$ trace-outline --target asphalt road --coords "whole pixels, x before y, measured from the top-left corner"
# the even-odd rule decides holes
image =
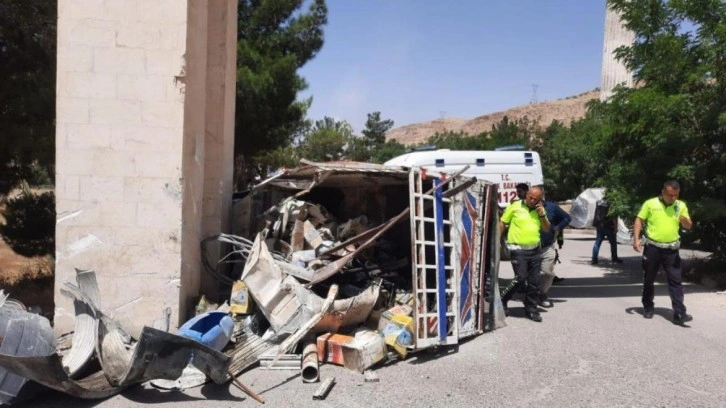
[[[625,264],[613,266],[606,262],[592,267],[589,262],[593,238],[580,235],[567,236],[556,273],[566,279],[549,292],[556,306],[542,313],[544,321],[539,323],[526,320],[520,303],[511,302],[512,317],[507,319],[507,327],[472,338],[454,349],[415,353],[406,360],[375,369],[381,382],[365,383],[363,376],[336,366],[324,365],[320,368],[322,378],[334,376],[337,382],[325,400],[315,402],[311,397],[320,384],[303,384],[297,371],[268,371],[257,368],[241,375],[240,380],[263,396],[267,406],[278,407],[637,407],[726,407],[726,295],[695,285],[686,285],[686,306],[695,319],[684,328],[671,323],[670,301],[661,275],[656,288],[656,316],[651,320],[643,319],[640,301],[640,256],[628,246],[618,246]],[[152,404],[162,407],[235,407],[260,405],[233,386],[210,384],[181,392],[163,392],[147,386],[134,387],[115,397],[101,401],[81,401],[56,393],[45,395],[20,407],[140,407]],[[506,279],[512,276],[511,265],[502,262],[500,275]],[[609,248],[606,242],[601,249],[601,260],[608,261]],[[703,255],[690,251],[682,251],[683,259]]]

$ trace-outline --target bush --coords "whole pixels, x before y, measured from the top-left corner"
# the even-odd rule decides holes
[[[52,186],[54,181],[47,167],[42,166],[36,162],[34,162],[29,165],[24,167],[23,171],[21,175],[22,179],[26,180],[29,185],[35,187],[41,187]]]
[[[55,197],[53,192],[48,192],[38,195],[28,192],[24,192],[19,196],[9,200],[3,214],[6,224],[0,224],[0,234],[7,244],[18,254],[27,257],[54,254],[55,250],[55,224],[56,220],[55,207]]]

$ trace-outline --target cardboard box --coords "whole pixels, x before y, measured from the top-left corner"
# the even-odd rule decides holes
[[[383,336],[378,332],[365,329],[361,329],[355,333],[354,341],[343,345],[343,350],[344,366],[349,369],[362,373],[367,369],[383,359],[387,356],[387,348],[385,344]]]
[[[405,358],[407,354],[409,346],[413,346],[413,318],[405,315],[395,315],[386,326],[383,331],[385,342],[385,344],[391,347],[400,355]]]
[[[338,365],[343,365],[343,357],[342,346],[353,341],[353,336],[351,336],[340,334],[328,333],[318,336],[317,341],[318,360],[321,362],[326,362]]]
[[[413,309],[411,306],[405,305],[397,305],[385,311],[381,314],[379,319],[377,329],[382,332],[394,316],[398,315],[411,316]]]
[[[387,349],[382,335],[375,331],[365,329],[361,329],[356,332],[354,336],[343,335],[339,334],[327,334],[319,336],[317,341],[319,361],[324,361],[343,366],[348,369],[362,373],[367,369],[385,358],[387,354]]]

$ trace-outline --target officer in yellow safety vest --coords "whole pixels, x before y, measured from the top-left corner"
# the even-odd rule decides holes
[[[673,314],[673,322],[680,325],[691,320],[693,316],[687,315],[684,303],[684,296],[682,286],[681,258],[679,254],[680,240],[679,230],[681,226],[687,229],[691,229],[692,223],[686,204],[682,201],[678,200],[680,189],[679,183],[675,181],[667,181],[664,185],[660,196],[646,201],[635,219],[633,241],[633,248],[638,252],[643,249],[642,265],[644,272],[642,299],[644,310],[643,314],[645,318],[650,319],[654,316],[654,283],[656,275],[661,265],[666,272],[670,297],[672,302]],[[640,235],[643,224],[645,222],[645,235],[642,243]]]
[[[500,235],[508,226],[507,245],[511,255],[511,261],[515,276],[511,284],[502,290],[501,295],[505,311],[508,311],[507,304],[512,297],[522,286],[526,286],[524,303],[526,317],[536,322],[541,322],[542,318],[538,312],[537,305],[539,298],[540,270],[542,261],[542,254],[540,236],[540,231],[549,231],[550,227],[543,203],[543,191],[541,187],[535,186],[528,190],[524,199],[511,203],[506,209],[500,220]]]

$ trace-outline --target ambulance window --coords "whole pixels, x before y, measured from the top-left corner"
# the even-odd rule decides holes
[[[476,165],[479,166],[484,166],[485,164],[485,159],[483,158],[477,158],[476,161]]]
[[[533,160],[532,153],[530,152],[526,152],[524,153],[525,163],[527,165],[533,165]]]
[[[435,162],[436,167],[444,167],[445,163],[445,160],[443,159],[436,159]]]

